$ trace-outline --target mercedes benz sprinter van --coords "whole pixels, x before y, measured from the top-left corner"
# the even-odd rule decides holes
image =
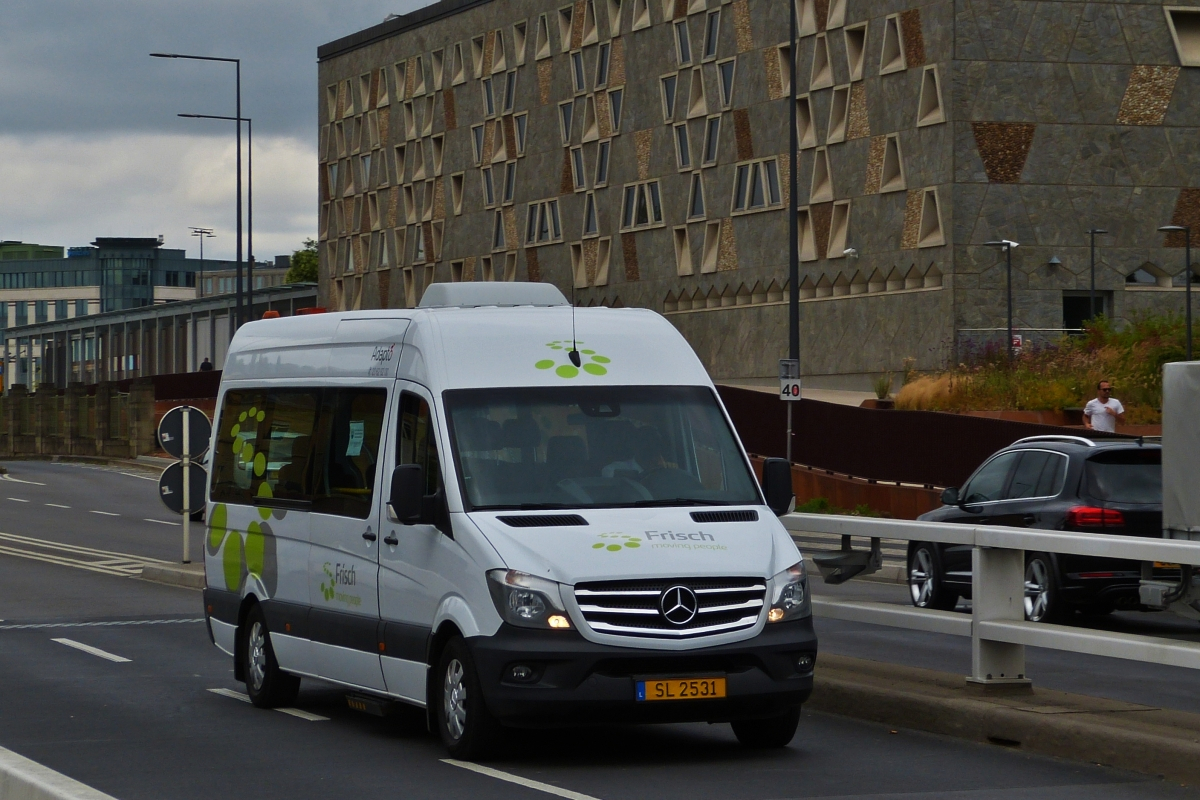
[[[302,677],[345,686],[353,699],[419,705],[454,757],[473,758],[486,753],[503,727],[609,722],[728,721],[743,744],[780,747],[790,742],[812,685],[817,647],[802,556],[778,519],[791,500],[790,471],[783,460],[768,460],[760,486],[706,371],[681,335],[657,313],[641,309],[572,308],[557,289],[543,283],[432,284],[417,309],[334,313],[251,322],[239,329],[230,346],[218,398],[207,509],[205,610],[212,641],[231,657],[256,706],[292,704]]]

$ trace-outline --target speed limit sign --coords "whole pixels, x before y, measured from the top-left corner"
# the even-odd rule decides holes
[[[799,361],[792,359],[781,359],[779,363],[780,371],[780,399],[786,401],[797,401],[801,399],[801,381],[799,375]]]

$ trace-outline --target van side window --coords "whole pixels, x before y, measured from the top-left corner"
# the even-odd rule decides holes
[[[320,394],[319,390],[299,389],[232,390],[226,393],[219,421],[211,495],[213,501],[250,505],[256,497],[303,501],[310,499],[313,448]]]
[[[319,440],[322,444],[314,483],[312,512],[365,519],[370,515],[377,473],[377,466],[387,393],[382,389],[326,389],[322,404]]]
[[[435,431],[433,426],[429,407],[425,400],[414,394],[406,392],[402,394],[398,432],[397,465],[410,464],[420,464],[423,468],[426,482],[425,495],[435,494],[441,486],[441,471],[437,448]]]

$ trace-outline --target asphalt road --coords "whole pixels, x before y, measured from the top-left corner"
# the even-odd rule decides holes
[[[210,644],[201,621],[199,592],[0,553],[0,745],[124,800],[248,795],[265,800],[314,796],[436,798],[543,798],[557,796],[611,800],[654,798],[689,800],[746,800],[793,797],[880,798],[1170,798],[1191,796],[1189,791],[1156,779],[1098,767],[807,712],[797,736],[786,750],[763,754],[742,749],[725,725],[685,725],[522,732],[511,736],[506,751],[485,765],[490,775],[448,763],[438,742],[425,731],[421,715],[410,713],[383,720],[348,710],[338,689],[307,680],[292,713],[256,710],[238,696],[245,688],[233,680],[231,661]],[[57,542],[169,558],[179,532],[134,524],[158,514],[152,483],[121,473],[62,465],[9,465],[14,477],[47,483],[24,491],[29,502],[59,502],[77,515],[52,532],[37,529],[38,512],[12,511],[0,497],[0,533],[16,530]],[[844,652],[864,645],[878,660],[918,650],[902,631],[885,650],[872,633],[824,620],[819,627],[826,652]],[[91,510],[106,510],[121,516],[92,520]],[[0,495],[19,496],[2,481]]]

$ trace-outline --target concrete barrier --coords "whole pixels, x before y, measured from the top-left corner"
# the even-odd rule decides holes
[[[112,797],[0,746],[0,797],[4,800],[116,800]]]

